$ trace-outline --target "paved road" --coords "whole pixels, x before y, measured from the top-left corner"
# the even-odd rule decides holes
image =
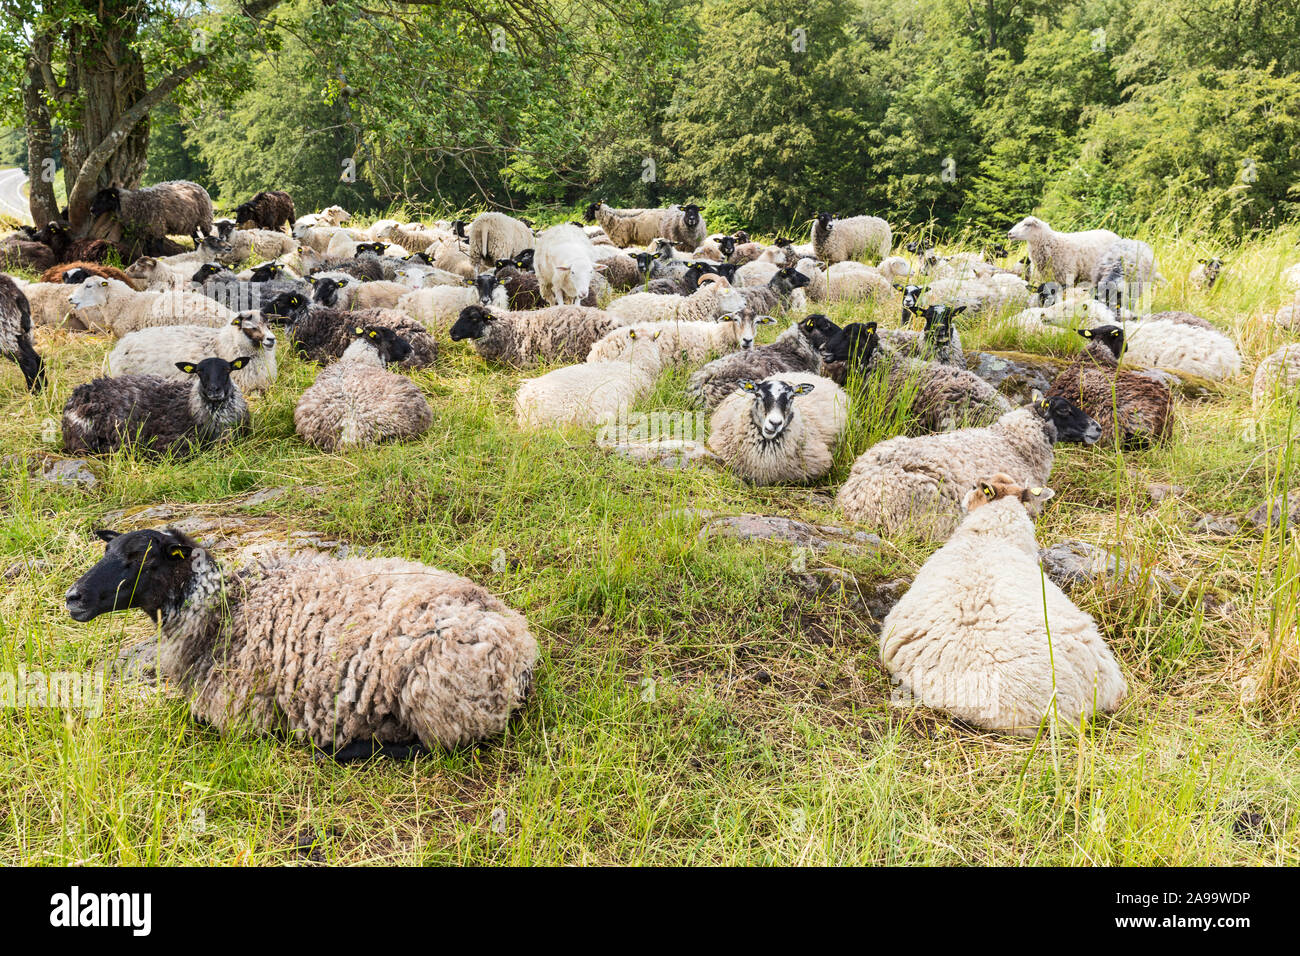
[[[29,204],[26,196],[21,189],[27,181],[27,177],[21,169],[12,168],[0,170],[0,211],[16,218],[23,222],[30,222]]]

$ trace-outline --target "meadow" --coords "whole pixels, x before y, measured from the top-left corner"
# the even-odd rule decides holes
[[[336,549],[419,560],[476,579],[525,614],[543,650],[533,695],[502,739],[405,763],[328,764],[290,741],[217,733],[196,723],[173,689],[109,676],[100,713],[28,705],[0,713],[0,864],[1140,864],[1300,864],[1300,608],[1300,542],[1290,527],[1211,535],[1192,529],[1202,514],[1240,516],[1297,484],[1295,399],[1253,407],[1249,380],[1257,361],[1289,339],[1262,318],[1289,298],[1280,273],[1299,258],[1300,226],[1253,237],[1228,251],[1229,273],[1208,293],[1185,279],[1204,248],[1200,233],[1165,222],[1146,231],[1165,277],[1153,305],[1203,315],[1238,341],[1246,371],[1199,401],[1179,400],[1173,440],[1141,452],[1062,445],[1049,484],[1057,493],[1037,525],[1040,546],[1078,539],[1119,553],[1139,574],[1101,578],[1070,593],[1100,624],[1130,686],[1121,710],[1082,729],[1049,726],[1033,741],[979,732],[932,710],[894,706],[871,609],[907,582],[935,547],[900,538],[870,549],[817,551],[701,533],[709,513],[776,515],[843,526],[831,503],[855,456],[876,440],[909,430],[908,416],[863,403],[828,478],[810,486],[750,487],[709,464],[678,469],[638,463],[600,449],[591,430],[520,432],[512,403],[520,373],[487,367],[468,345],[444,340],[438,368],[413,374],[434,407],[435,426],[419,441],[327,456],[294,436],[293,405],[317,371],[282,347],[278,383],[253,405],[252,434],[190,459],[156,462],[128,453],[90,460],[93,488],[40,480],[43,463],[61,458],[57,421],[70,389],[100,373],[109,343],[103,337],[40,330],[51,387],[30,397],[14,364],[0,364],[0,673],[100,673],[125,650],[151,638],[150,622],[136,611],[76,625],[63,608],[63,592],[102,552],[91,531],[185,520],[234,545],[314,539]],[[1068,354],[1078,347],[1069,335],[1024,336],[996,316],[962,319],[964,348]],[[682,371],[667,373],[636,411],[688,411]],[[898,324],[895,306],[835,306],[830,318]]]

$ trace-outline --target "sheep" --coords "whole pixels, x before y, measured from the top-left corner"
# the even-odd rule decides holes
[[[650,337],[643,337],[618,360],[590,362],[561,367],[542,376],[521,382],[516,395],[516,422],[525,429],[546,426],[593,426],[614,416],[650,391],[663,367],[664,356]]]
[[[287,733],[342,763],[375,755],[408,757],[432,746],[457,747],[499,734],[529,693],[539,650],[524,618],[477,584],[427,565],[398,559],[335,559],[321,554],[273,555],[245,571],[225,572],[208,550],[182,532],[169,528],[128,532],[96,531],[107,544],[104,556],[64,596],[69,616],[82,624],[111,611],[141,608],[160,630],[159,673],[189,695],[191,716],[224,732],[242,729],[267,735]]]
[[[849,403],[848,395],[835,383],[814,374],[797,372],[776,374],[759,382],[740,380],[737,391],[723,400],[711,417],[709,447],[733,473],[754,484],[763,485],[785,482],[804,482],[820,478],[831,469],[834,451],[846,426]]]
[[[236,223],[241,226],[249,222],[261,230],[279,232],[287,224],[291,231],[296,221],[295,207],[292,199],[288,193],[281,190],[263,190],[236,208],[235,217]]]
[[[314,384],[303,393],[295,409],[294,421],[297,434],[307,443],[327,452],[386,441],[417,437],[427,431],[432,422],[432,412],[425,397],[418,387],[408,379],[385,370],[384,365],[402,361],[410,354],[410,345],[389,327],[357,325],[353,330],[356,338],[339,360],[319,373]]]
[[[548,303],[559,305],[584,301],[591,291],[594,274],[605,270],[605,264],[596,260],[594,246],[582,230],[571,225],[565,224],[546,229],[537,239],[535,253],[535,268],[542,297]]]
[[[1031,479],[1023,484],[1000,472],[961,489],[966,515],[947,542],[924,563],[907,592],[884,619],[881,631],[881,659],[905,700],[948,711],[959,719],[984,729],[1034,737],[1045,719],[1076,728],[1096,711],[1114,712],[1128,690],[1119,667],[1091,616],[1079,609],[1040,568],[1032,515],[1053,493]]]
[[[1241,372],[1241,357],[1234,343],[1220,331],[1179,322],[1147,319],[1128,322],[1124,328],[1127,356],[1134,364],[1168,369],[1219,381],[1236,375]]]
[[[727,260],[735,250],[736,244],[735,240],[732,236],[723,234],[716,234],[708,237],[696,248],[691,253],[691,259],[706,259],[711,261],[720,262]]]
[[[973,312],[986,311],[998,311],[1010,305],[1027,306],[1033,297],[1027,283],[1019,277],[1004,273],[1000,273],[984,278],[944,278],[933,280],[925,291],[924,297],[925,303],[960,305]]]
[[[446,271],[430,265],[415,260],[415,262],[404,262],[401,266],[394,269],[392,280],[412,289],[440,286],[448,286],[464,289],[466,282],[459,274]]]
[[[297,258],[300,272],[306,276],[328,271],[340,271],[351,277],[364,281],[380,281],[385,279],[386,266],[375,256],[365,256],[358,258],[333,258],[322,256],[310,248],[298,250]],[[292,264],[292,256],[286,261]],[[397,271],[394,267],[392,275]]]
[[[169,235],[192,236],[197,244],[213,232],[213,210],[211,200],[206,190],[196,183],[181,180],[165,182],[136,190],[114,186],[99,190],[92,199],[89,210],[92,217],[113,216],[122,227],[125,235],[147,239],[160,239]]]
[[[1281,277],[1284,287],[1291,292],[1300,292],[1300,262],[1289,266],[1282,272]]]
[[[1172,393],[1169,385],[1120,368],[1118,363],[1125,349],[1125,334],[1119,326],[1107,325],[1092,329],[1080,329],[1077,333],[1088,342],[1085,352],[1054,379],[1047,393],[1048,397],[1062,396],[1075,402],[1083,412],[1097,421],[1101,428],[1100,442],[1106,446],[1118,442],[1125,447],[1139,447],[1166,440],[1171,433],[1173,420]]]
[[[116,279],[139,291],[143,289],[143,283],[137,285],[137,281],[118,268],[97,263],[82,261],[74,261],[53,266],[42,274],[40,281],[46,283],[78,284],[91,276],[98,276]]]
[[[1047,482],[1053,463],[1053,445],[1059,442],[1095,443],[1101,436],[1101,427],[1065,397],[1046,398],[1036,392],[1028,405],[1008,412],[991,425],[916,437],[899,436],[874,445],[855,460],[848,478],[836,496],[836,507],[849,519],[889,537],[910,529],[924,538],[937,541],[947,538],[960,520],[963,496],[982,476],[1003,470],[1025,476],[1031,485]]]
[[[365,238],[344,227],[321,224],[305,225],[301,218],[293,228],[292,237],[303,247],[308,248],[321,255],[325,255],[335,239],[341,237],[342,242],[352,244]],[[351,257],[353,245],[348,245],[345,257]]]
[[[1042,220],[1028,215],[1009,230],[1006,236],[1013,240],[1027,242],[1031,271],[1040,281],[1053,280],[1068,288],[1073,286],[1079,278],[1088,279],[1092,277],[1105,254],[1121,237],[1108,230],[1095,230],[1079,232],[1056,232]]]
[[[641,276],[636,259],[613,246],[593,244],[593,253],[596,261],[604,266],[603,276],[613,289],[621,291],[630,289],[640,284]]]
[[[920,314],[924,321],[924,329],[919,332],[903,329],[889,330],[879,333],[880,343],[893,349],[904,357],[926,359],[965,370],[966,364],[960,338],[952,323],[954,316],[964,310],[963,306],[952,308],[942,305],[926,307]],[[917,313],[905,304],[903,314],[905,324]]]
[[[33,341],[33,327],[29,302],[23,290],[8,275],[0,275],[0,354],[16,362],[23,374],[28,391],[34,394],[40,392],[46,386],[46,375],[43,361],[35,349]]]
[[[1189,281],[1192,286],[1203,291],[1208,291],[1213,288],[1223,272],[1224,263],[1222,259],[1217,257],[1199,259],[1197,264],[1189,274]]]
[[[292,237],[281,232],[262,229],[243,229],[233,232],[227,241],[231,244],[231,251],[225,258],[229,261],[240,262],[254,256],[263,259],[273,259],[294,253],[298,248],[298,243]]]
[[[252,309],[260,309],[263,303],[284,292],[299,292],[307,295],[311,286],[305,281],[293,280],[277,280],[266,276],[276,274],[278,269],[254,270],[254,276],[246,280],[214,263],[205,263],[191,276],[191,282],[199,287],[195,290],[234,311],[246,311]]]
[[[607,307],[607,311],[620,319],[622,324],[675,320],[680,321],[706,321],[745,308],[745,298],[721,276],[709,274],[700,277],[698,290],[688,296],[635,293],[612,300]]]
[[[109,331],[87,314],[77,313],[69,301],[69,285],[62,283],[40,283],[18,284],[27,299],[33,326],[59,328],[71,331]]]
[[[534,245],[533,233],[524,222],[500,212],[486,212],[479,215],[469,226],[468,235],[469,258],[476,273],[490,269],[498,259],[511,258]]]
[[[0,269],[12,270],[21,269],[37,272],[43,272],[55,266],[60,257],[47,245],[41,242],[9,237],[0,242]]]
[[[674,205],[663,211],[658,236],[665,238],[681,251],[692,250],[707,236],[707,229],[699,206],[691,203],[681,206]]]
[[[845,381],[855,369],[864,377],[883,367],[885,387],[891,404],[910,396],[912,411],[927,430],[946,431],[964,424],[980,425],[990,423],[1011,409],[1006,399],[992,386],[966,369],[907,357],[881,347],[875,323],[855,323],[840,329],[822,314],[807,316],[798,326],[799,330],[822,355],[833,378],[833,369],[843,368]]]
[[[745,301],[745,309],[751,313],[766,314],[780,310],[804,310],[807,305],[806,288],[810,282],[808,277],[794,268],[782,268],[776,273],[766,286],[754,288],[742,288],[736,290]]]
[[[648,336],[656,343],[664,358],[664,364],[701,362],[738,348],[742,350],[752,348],[758,324],[776,321],[769,315],[756,316],[747,311],[738,316],[729,315],[715,321],[645,323],[611,330],[593,344],[586,357],[588,362],[620,359],[622,355],[639,337]]]
[[[1259,363],[1253,380],[1252,399],[1255,405],[1261,405],[1280,391],[1288,393],[1295,391],[1300,384],[1300,344],[1283,345]]]
[[[385,281],[359,282],[347,277],[323,277],[317,273],[306,280],[313,286],[313,301],[326,307],[353,310],[382,308],[387,309],[395,308],[399,300],[411,291],[410,287],[401,283]]]
[[[124,274],[137,286],[143,285],[143,291],[169,291],[185,289],[193,272],[198,266],[211,262],[235,262],[232,244],[215,236],[204,238],[192,252],[166,257],[142,256],[128,266]]]
[[[777,374],[805,372],[820,374],[824,364],[821,355],[805,338],[796,324],[792,324],[770,344],[728,354],[707,364],[690,376],[687,387],[688,397],[697,405],[711,410],[736,389],[741,380],[762,380]]]
[[[575,305],[550,307],[530,312],[497,312],[479,305],[464,307],[449,334],[452,341],[470,339],[479,355],[486,360],[521,368],[531,367],[542,361],[582,360],[596,341],[621,322],[613,315],[601,310]]]
[[[235,313],[200,293],[178,291],[168,292],[137,292],[118,280],[100,277],[90,277],[72,289],[69,300],[75,308],[85,313],[86,319],[120,337],[138,329],[166,325],[187,324],[217,327],[231,323]]]
[[[1120,239],[1110,245],[1096,264],[1090,276],[1096,294],[1109,304],[1118,305],[1121,300],[1131,302],[1140,302],[1153,282],[1164,281],[1156,269],[1153,249],[1147,243],[1130,239]]]
[[[397,301],[397,308],[407,313],[433,331],[453,325],[465,307],[475,305],[507,312],[510,307],[506,290],[493,273],[485,273],[477,277],[474,285],[469,287],[437,286],[412,290]]]
[[[152,455],[193,452],[247,428],[251,416],[241,390],[230,376],[250,361],[242,357],[229,361],[215,356],[196,362],[177,362],[177,366],[193,381],[177,381],[150,375],[129,375],[111,378],[99,378],[74,388],[62,412],[62,433],[67,453],[108,453],[130,445]]]
[[[885,219],[863,215],[846,218],[838,218],[833,214],[821,212],[817,214],[812,230],[812,246],[815,257],[829,264],[873,255],[878,262],[888,256],[893,243],[892,231]]]
[[[1114,321],[1117,317],[1116,310],[1090,297],[1072,294],[1073,289],[1061,299],[1048,306],[1031,306],[1014,315],[1008,320],[1010,324],[1023,331],[1029,332],[1040,331],[1046,326],[1074,329],[1098,322],[1104,323]],[[1117,316],[1122,319],[1131,317],[1132,313],[1121,307]]]
[[[223,239],[229,240],[231,236],[236,230],[238,224],[234,219],[228,218],[220,218],[214,219],[213,226],[214,234]]]
[[[597,221],[615,246],[622,247],[648,245],[658,239],[662,239],[684,251],[695,249],[707,235],[707,227],[701,215],[699,205],[671,206],[667,208],[638,208],[618,209],[610,207],[603,202],[597,202],[588,207],[586,218],[588,222]]]
[[[1217,331],[1216,327],[1210,322],[1204,318],[1188,312],[1175,310],[1152,313],[1144,318],[1151,321],[1167,321],[1179,324],[1192,326],[1211,331]],[[1126,316],[1121,313],[1122,317],[1131,317],[1131,313]]]
[[[230,375],[244,394],[266,391],[275,381],[277,370],[275,350],[276,338],[268,320],[256,311],[240,312],[229,325],[218,329],[204,326],[184,325],[155,327],[129,333],[121,338],[108,356],[109,374],[115,377],[126,375],[151,375],[166,379],[183,380],[187,374],[177,366],[178,360],[196,364],[204,357],[215,356],[228,360],[245,357],[250,360]]]
[[[274,312],[291,313],[285,317],[291,319],[289,336],[295,347],[308,360],[322,364],[328,364],[339,359],[353,342],[355,326],[390,328],[405,340],[411,351],[399,364],[406,368],[432,367],[436,362],[438,349],[436,341],[426,328],[400,311],[384,309],[346,311],[317,307],[289,306],[277,297],[270,306]]]
[[[505,287],[510,309],[517,311],[522,311],[542,308],[546,304],[541,295],[538,280],[534,273],[523,271],[512,265],[498,267],[495,274]]]

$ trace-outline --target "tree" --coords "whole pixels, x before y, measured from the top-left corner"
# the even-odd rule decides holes
[[[245,50],[266,41],[261,20],[281,0],[241,0],[233,14],[214,12],[203,2],[188,8],[158,0],[11,0],[0,6],[0,56],[9,75],[19,77],[20,96],[9,95],[3,103],[10,117],[20,117],[27,134],[28,163],[31,170],[30,207],[34,222],[42,223],[58,216],[52,179],[41,174],[52,157],[52,126],[57,120],[65,130],[61,149],[70,220],[76,230],[85,227],[90,199],[98,189],[116,182],[131,188],[140,182],[146,167],[150,113],[182,93],[185,85],[202,74],[213,88],[238,86],[248,73],[241,63]]]

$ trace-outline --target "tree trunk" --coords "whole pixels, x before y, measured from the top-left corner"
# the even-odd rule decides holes
[[[48,36],[37,35],[33,40],[23,92],[28,154],[29,194],[29,210],[34,225],[38,228],[59,217],[52,176],[47,179],[45,174],[47,161],[53,158],[53,145],[50,113],[43,97],[44,84],[41,64],[50,62],[52,44]]]

